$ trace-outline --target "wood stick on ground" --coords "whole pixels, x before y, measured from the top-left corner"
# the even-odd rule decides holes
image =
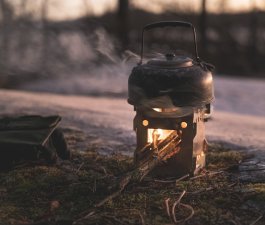
[[[130,211],[134,212],[139,215],[139,216],[141,220],[141,224],[144,225],[145,225],[145,222],[143,214],[140,212],[140,210],[134,208],[132,209],[121,209],[124,211]]]
[[[176,180],[175,183],[177,186],[177,183],[189,177],[191,175],[187,174],[183,176]]]
[[[178,224],[182,223],[181,224],[187,221],[192,218],[194,214],[194,210],[193,207],[187,204],[185,204],[181,203],[181,200],[186,193],[186,191],[183,191],[179,197],[174,203],[172,207],[172,209],[171,213],[174,224]],[[190,212],[189,216],[183,219],[179,220],[176,219],[176,206],[183,207],[190,210]]]
[[[181,138],[178,134],[177,131],[172,131],[168,136],[167,138],[158,143],[157,148],[157,156],[156,154],[154,158],[153,152],[155,151],[150,151],[150,146],[149,144],[144,147],[142,151],[144,152],[147,148],[150,153],[146,159],[139,164],[134,170],[129,172],[123,176],[118,186],[118,190],[115,191],[110,195],[105,198],[101,201],[99,203],[95,204],[95,208],[98,208],[102,206],[107,202],[112,199],[115,198],[120,195],[121,192],[127,187],[129,183],[137,183],[141,182],[144,177],[152,171],[155,167],[163,162],[168,159],[172,157],[180,151],[180,148]],[[74,222],[75,225],[77,223],[76,222],[87,218],[87,217],[90,213],[85,216],[81,218]]]
[[[169,184],[170,183],[174,183],[175,182],[175,178],[174,180],[165,180],[155,179],[152,181],[159,183],[165,183]]]
[[[164,204],[165,202],[166,211],[169,218],[171,217],[170,212],[169,204],[170,198],[166,198],[168,199],[165,199]]]
[[[188,193],[194,195],[198,194],[202,194],[200,193],[210,191],[214,189],[214,187],[207,187],[209,188],[204,188],[196,191],[190,192]]]
[[[173,218],[174,223],[175,223],[179,222],[176,220],[175,211],[176,206],[180,204],[181,199],[182,199],[186,192],[185,190],[184,190],[179,197],[174,203],[172,207],[171,214],[172,220]]]
[[[191,175],[187,174],[177,179],[167,180],[154,179],[154,182],[163,183],[178,183],[178,182],[183,180],[189,177]]]
[[[212,176],[217,175],[225,172],[223,171],[215,171],[217,172],[212,172],[203,174],[193,177],[190,178],[190,180],[193,180],[201,178],[207,176]]]
[[[169,205],[170,201],[170,198],[167,198],[165,201],[166,210],[167,214],[174,224],[181,224],[187,221],[192,218],[194,214],[194,210],[193,207],[187,204],[185,204],[181,203],[181,200],[186,193],[185,189],[180,195],[176,201],[174,202],[172,207],[170,211],[170,207]],[[176,219],[176,208],[178,205],[178,208],[183,207],[189,210],[190,212],[189,216],[183,219],[179,220]]]
[[[170,154],[172,154],[172,152],[176,152],[175,154],[180,150],[179,145],[181,141],[181,140],[178,135],[174,136],[173,135],[172,141],[164,145],[160,150],[159,148],[158,156],[155,158],[151,155],[148,160],[144,162],[132,171],[127,173],[121,180],[119,184],[119,190],[108,196],[100,202],[99,203],[95,205],[95,207],[99,207],[106,203],[108,201],[119,195],[125,188],[130,182],[132,182],[136,183],[141,182],[144,177],[148,174],[158,165],[163,161],[167,159]]]
[[[181,222],[181,224],[189,220],[193,217],[195,213],[193,207],[191,205],[180,203],[179,205],[186,208],[190,210],[191,212],[189,216],[182,220],[176,222],[178,223],[175,224],[180,224]]]
[[[84,165],[84,162],[82,162],[76,171],[76,173],[78,173]]]
[[[96,204],[95,205],[96,208],[100,207],[106,203],[108,201],[118,196],[125,188],[129,183],[131,179],[132,174],[130,174],[128,175],[122,179],[119,185],[119,189],[117,191],[103,199],[103,200]]]
[[[261,215],[254,221],[249,225],[256,225],[264,216],[264,214]]]

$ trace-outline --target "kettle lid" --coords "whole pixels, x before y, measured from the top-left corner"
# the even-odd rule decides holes
[[[182,55],[180,55],[176,56],[176,55],[172,53],[168,53],[164,55],[164,57],[157,58],[149,60],[146,64],[153,67],[166,68],[170,69],[188,67],[193,66],[193,60],[189,57]]]

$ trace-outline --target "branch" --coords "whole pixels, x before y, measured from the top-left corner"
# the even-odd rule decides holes
[[[180,147],[181,139],[177,132],[178,131],[172,131],[167,138],[158,143],[157,148],[150,151],[150,144],[146,145],[140,152],[149,152],[149,154],[139,164],[135,169],[129,172],[122,177],[118,185],[118,190],[115,191],[110,195],[105,198],[94,206],[95,208],[94,210],[83,217],[75,221],[73,224],[75,224],[79,221],[86,219],[93,214],[94,214],[96,209],[102,206],[107,202],[115,198],[120,195],[123,190],[131,183],[138,183],[158,165],[170,158],[176,154],[180,151]]]

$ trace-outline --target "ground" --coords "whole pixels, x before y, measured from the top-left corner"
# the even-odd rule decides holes
[[[165,197],[179,196],[182,190],[186,189],[188,193],[183,199],[185,203],[193,206],[195,211],[194,224],[249,224],[264,213],[264,208],[260,206],[264,202],[265,160],[265,119],[263,115],[265,108],[263,96],[265,96],[264,81],[252,80],[239,80],[221,77],[215,78],[216,100],[213,118],[206,125],[207,138],[212,148],[209,156],[211,161],[207,169],[211,171],[225,170],[223,173],[192,181],[182,181],[176,187],[174,183],[169,185],[152,183],[149,179],[139,186],[132,186],[121,196],[117,202],[108,202],[103,211],[106,214],[97,214],[92,218],[96,221],[103,219],[110,221],[117,219],[122,224],[124,214],[134,215],[132,219],[139,218],[137,223],[142,223],[140,210],[143,214],[147,224],[158,224],[170,222],[161,208]],[[55,208],[63,212],[63,208],[82,211],[92,206],[98,199],[93,197],[93,189],[95,180],[105,172],[91,173],[88,164],[92,164],[91,155],[85,155],[92,151],[92,158],[99,153],[105,155],[120,154],[127,155],[116,160],[119,166],[114,167],[106,164],[103,156],[98,156],[100,164],[111,174],[121,173],[128,168],[126,161],[131,159],[135,145],[135,135],[132,129],[132,122],[134,114],[132,106],[128,105],[124,97],[109,97],[100,94],[100,89],[97,97],[89,96],[65,95],[27,91],[0,90],[1,99],[0,106],[0,115],[11,114],[38,114],[45,115],[58,114],[64,117],[61,125],[68,139],[69,146],[76,152],[75,161],[69,164],[63,163],[52,167],[42,166],[30,167],[30,176],[26,168],[19,168],[8,173],[8,177],[1,175],[1,201],[6,203],[5,197],[11,191],[15,191],[14,199],[25,194],[38,193],[39,188],[46,190],[51,190],[51,186],[43,187],[49,182],[64,189],[65,184],[69,193],[54,190],[44,204],[44,208],[40,206],[40,212],[34,212],[30,218],[26,217],[27,213],[19,215],[29,221],[40,219],[40,215],[47,215],[42,211],[45,207],[50,212]],[[77,191],[81,206],[76,206],[70,194]],[[35,186],[27,182],[35,177],[36,181],[40,180],[39,174],[45,180],[44,184],[37,182]],[[227,166],[233,170],[232,164],[236,164],[236,173],[226,172]],[[118,215],[113,215],[113,210],[122,207],[124,211]],[[13,218],[18,218],[15,206],[11,204],[14,210]],[[20,179],[11,180],[19,172]],[[75,190],[75,184],[81,185],[80,189]],[[139,198],[141,203],[146,202],[147,206],[139,205]],[[0,213],[3,219],[4,212],[2,207]],[[39,204],[37,197],[31,200]],[[86,206],[82,200],[88,201],[92,199]],[[77,213],[73,212],[69,214],[77,217]],[[151,189],[145,190],[151,185],[155,185]],[[244,163],[238,164],[242,157]],[[161,218],[151,219],[155,217],[152,213]],[[107,93],[111,96],[111,87]],[[76,172],[67,173],[69,169]],[[129,198],[126,202],[121,198]],[[68,206],[71,202],[75,207]],[[125,86],[120,91],[124,93]],[[125,165],[125,170],[119,167]],[[86,83],[89,90],[90,83]],[[24,198],[20,204],[24,205]],[[130,209],[137,209],[129,213]],[[127,224],[134,224],[131,220]],[[215,167],[221,163],[219,168]],[[228,165],[223,164],[228,161]],[[214,199],[210,203],[209,199]]]
[[[109,154],[112,152],[116,152],[132,155],[134,150],[135,142],[135,136],[132,130],[132,122],[134,115],[133,107],[126,102],[127,76],[123,75],[125,71],[129,71],[128,66],[122,66],[107,69],[104,67],[97,76],[88,76],[80,75],[76,77],[69,77],[43,81],[35,81],[20,88],[24,90],[28,92],[17,91],[0,91],[2,98],[0,105],[1,114],[19,113],[36,114],[58,114],[63,117],[62,126],[79,130],[85,133],[87,142],[87,148],[96,148],[99,152]],[[213,118],[206,125],[207,140],[222,142],[239,149],[243,148],[257,156],[250,162],[252,169],[256,164],[258,169],[265,168],[265,119],[264,115],[265,109],[265,103],[263,99],[265,95],[265,80],[242,79],[236,79],[220,76],[215,76],[215,97]],[[67,94],[67,96],[58,94],[54,95],[40,92],[38,91],[61,93]],[[259,173],[255,173],[262,177],[257,179],[264,180],[264,175],[263,171]],[[81,96],[77,94],[84,94],[85,88],[87,96]],[[118,68],[122,69],[117,75]],[[112,71],[116,75],[110,75]],[[33,93],[28,91],[36,91]]]

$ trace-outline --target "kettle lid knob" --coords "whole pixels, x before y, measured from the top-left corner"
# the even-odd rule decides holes
[[[174,53],[169,53],[165,54],[165,56],[168,61],[172,61],[174,59],[175,55]]]

